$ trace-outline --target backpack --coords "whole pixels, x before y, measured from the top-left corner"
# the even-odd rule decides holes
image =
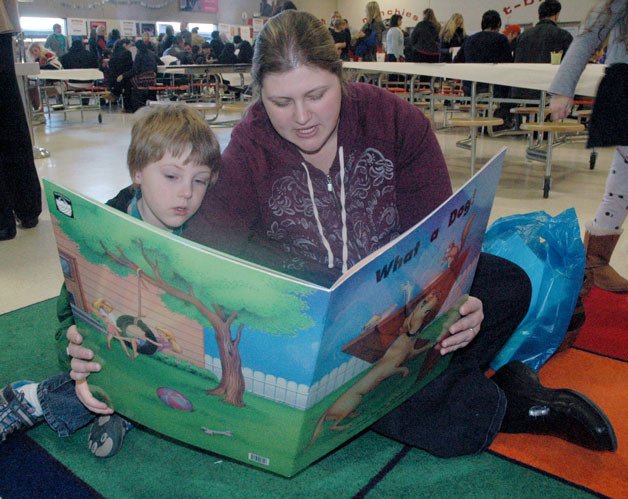
[[[376,31],[366,26],[363,30],[365,36],[357,40],[355,51],[355,54],[359,57],[364,57],[369,50],[377,46],[377,35]]]

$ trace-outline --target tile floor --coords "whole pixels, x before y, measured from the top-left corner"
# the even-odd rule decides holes
[[[511,214],[542,210],[554,215],[569,207],[575,207],[582,227],[585,221],[593,216],[601,197],[613,149],[600,149],[596,168],[591,171],[588,165],[589,153],[582,142],[563,145],[554,151],[553,183],[549,199],[542,199],[543,164],[525,160],[525,141],[523,137],[504,138],[480,138],[478,145],[478,165],[482,163],[504,146],[509,148],[491,219]],[[86,113],[84,123],[78,114],[69,114],[65,122],[62,114],[52,116],[45,125],[35,126],[35,144],[50,150],[50,157],[36,161],[39,175],[79,191],[97,200],[105,201],[130,182],[126,165],[126,152],[130,139],[130,129],[135,117],[115,111],[104,111],[102,124],[98,124],[95,113]],[[58,295],[62,279],[49,214],[46,208],[36,229],[19,230],[15,240],[0,242],[1,265],[0,270],[0,314]],[[469,176],[469,152],[455,147],[455,142],[464,136],[462,130],[448,130],[436,132],[449,166],[454,187],[461,185]],[[612,264],[624,275],[628,275],[628,256],[618,247],[613,256]],[[227,145],[232,128],[217,128],[216,133],[223,148]],[[623,236],[618,246],[625,245],[628,236]]]

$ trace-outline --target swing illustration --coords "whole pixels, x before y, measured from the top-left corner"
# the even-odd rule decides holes
[[[137,316],[127,315],[120,315],[115,322],[116,326],[122,337],[127,338],[137,343],[137,353],[147,355],[153,355],[155,352],[169,349],[176,353],[181,353],[182,349],[178,343],[175,334],[167,328],[160,326],[155,327],[156,334],[141,318],[145,317],[142,313],[142,271],[138,269],[137,276],[137,297],[138,309]]]

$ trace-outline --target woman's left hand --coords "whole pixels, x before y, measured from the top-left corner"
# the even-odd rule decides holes
[[[477,298],[470,296],[466,302],[460,308],[460,313],[462,317],[452,325],[450,326],[449,331],[450,335],[441,341],[437,348],[442,355],[446,354],[467,346],[475,337],[479,333],[484,316],[482,302]]]

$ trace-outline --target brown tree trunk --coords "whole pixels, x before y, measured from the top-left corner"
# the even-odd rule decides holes
[[[230,327],[224,322],[220,327],[214,329],[222,367],[222,375],[220,383],[215,389],[209,390],[206,392],[211,395],[225,395],[223,401],[239,407],[244,407],[243,396],[245,385],[241,367],[241,361],[237,344],[232,340]]]

